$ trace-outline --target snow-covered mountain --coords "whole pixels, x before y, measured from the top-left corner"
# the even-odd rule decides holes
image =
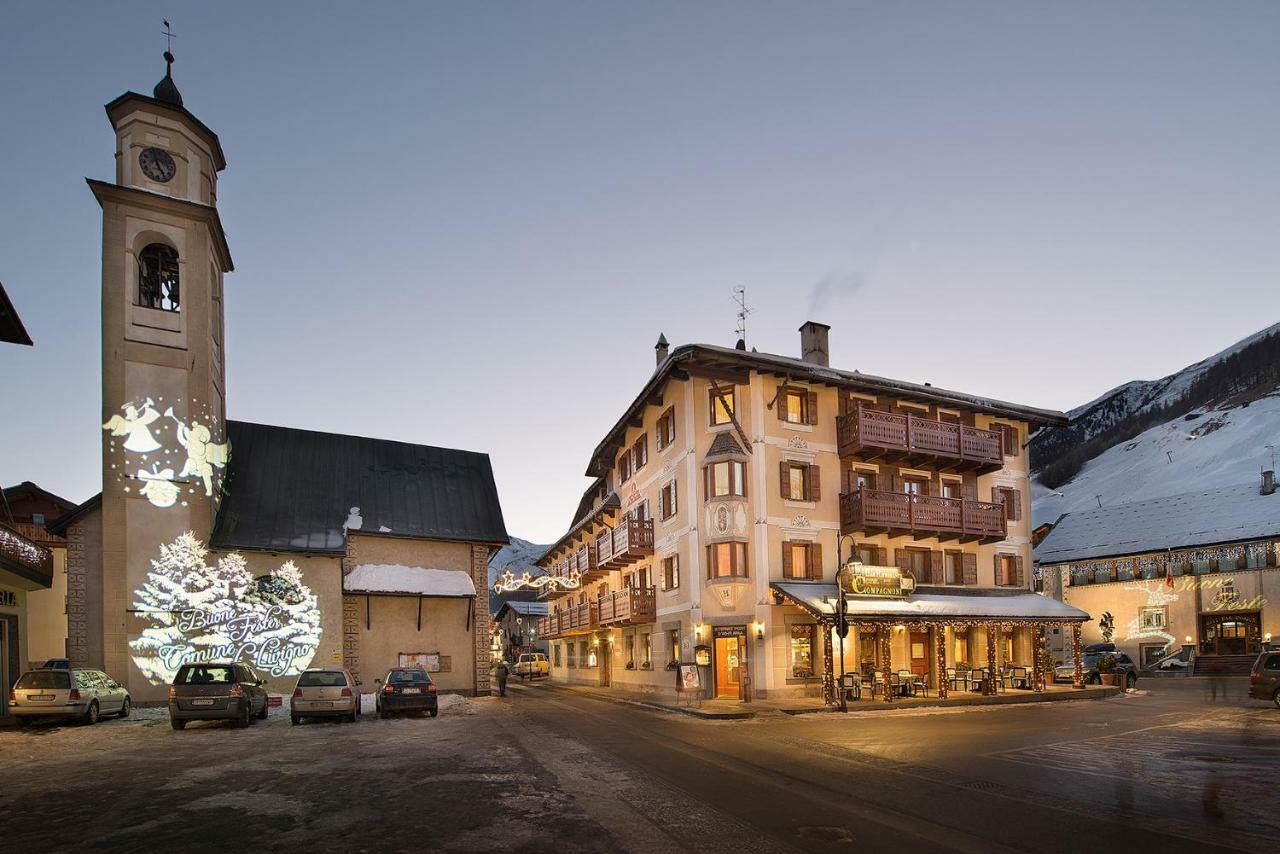
[[[1274,467],[1274,450],[1280,447],[1280,323],[1248,337],[1217,354],[1159,380],[1129,382],[1068,413],[1073,423],[1037,440],[1033,456],[1038,478],[1033,484],[1033,516],[1035,524],[1053,521],[1065,512],[1255,481],[1261,469]]]
[[[534,562],[545,552],[548,546],[537,544],[512,536],[509,544],[501,548],[490,561],[488,571],[489,585],[493,584],[502,571],[510,569],[517,577],[527,570],[535,573]]]

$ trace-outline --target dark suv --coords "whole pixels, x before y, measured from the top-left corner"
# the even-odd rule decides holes
[[[1258,657],[1251,669],[1249,696],[1255,699],[1272,701],[1276,706],[1280,708],[1280,650],[1272,649],[1263,651]]]
[[[247,727],[252,719],[266,719],[268,715],[268,694],[263,681],[246,663],[221,663],[185,664],[180,667],[169,690],[169,712],[173,729],[182,730],[190,720],[230,720],[238,727]]]
[[[1120,676],[1119,684],[1126,689],[1132,689],[1136,686],[1138,666],[1126,653],[1114,651],[1114,644],[1094,644],[1084,649],[1081,660],[1085,684],[1101,684],[1101,677],[1098,663],[1105,656],[1113,656],[1115,660],[1114,673]],[[1074,678],[1074,665],[1071,659],[1054,668],[1053,678],[1054,682],[1072,682]]]
[[[380,688],[376,696],[376,707],[380,717],[384,719],[396,713],[411,711],[419,712],[426,711],[432,718],[438,715],[438,703],[437,688],[423,668],[397,668],[389,671],[384,679],[379,679]]]

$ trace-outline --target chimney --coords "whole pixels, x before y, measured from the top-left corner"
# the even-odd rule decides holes
[[[823,366],[829,366],[829,358],[828,335],[830,326],[813,321],[809,321],[800,327],[801,339],[801,357],[804,361]]]
[[[1276,488],[1275,479],[1275,474],[1274,470],[1264,470],[1262,473],[1262,480],[1260,490],[1260,495],[1270,495],[1274,493]]]
[[[655,346],[655,352],[656,364],[660,365],[668,357],[669,345],[665,335],[660,333],[659,338]]]

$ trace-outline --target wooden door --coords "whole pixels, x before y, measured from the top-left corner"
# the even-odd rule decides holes
[[[909,636],[910,667],[913,674],[920,677],[927,677],[931,671],[930,640],[929,632],[913,632]]]
[[[612,646],[607,639],[601,641],[598,651],[600,681],[599,683],[601,687],[609,687],[611,683],[612,653]]]
[[[715,637],[715,669],[716,697],[736,698],[740,696],[740,666],[743,662],[744,645],[742,636]]]

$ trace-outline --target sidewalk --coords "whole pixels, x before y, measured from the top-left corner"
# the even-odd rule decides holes
[[[507,687],[531,690],[535,687],[567,692],[604,700],[635,705],[712,720],[739,720],[770,715],[796,715],[839,712],[839,706],[827,706],[819,699],[757,700],[748,703],[726,699],[697,700],[692,704],[670,702],[654,696],[610,688],[564,684],[543,680],[529,685],[513,683]],[[1119,695],[1123,689],[1113,686],[1087,686],[1081,690],[1052,684],[1042,693],[1020,690],[1009,690],[993,696],[965,692],[953,694],[945,700],[934,697],[903,698],[890,702],[860,700],[848,702],[849,714],[896,709],[942,708],[1006,705],[1104,698]]]

